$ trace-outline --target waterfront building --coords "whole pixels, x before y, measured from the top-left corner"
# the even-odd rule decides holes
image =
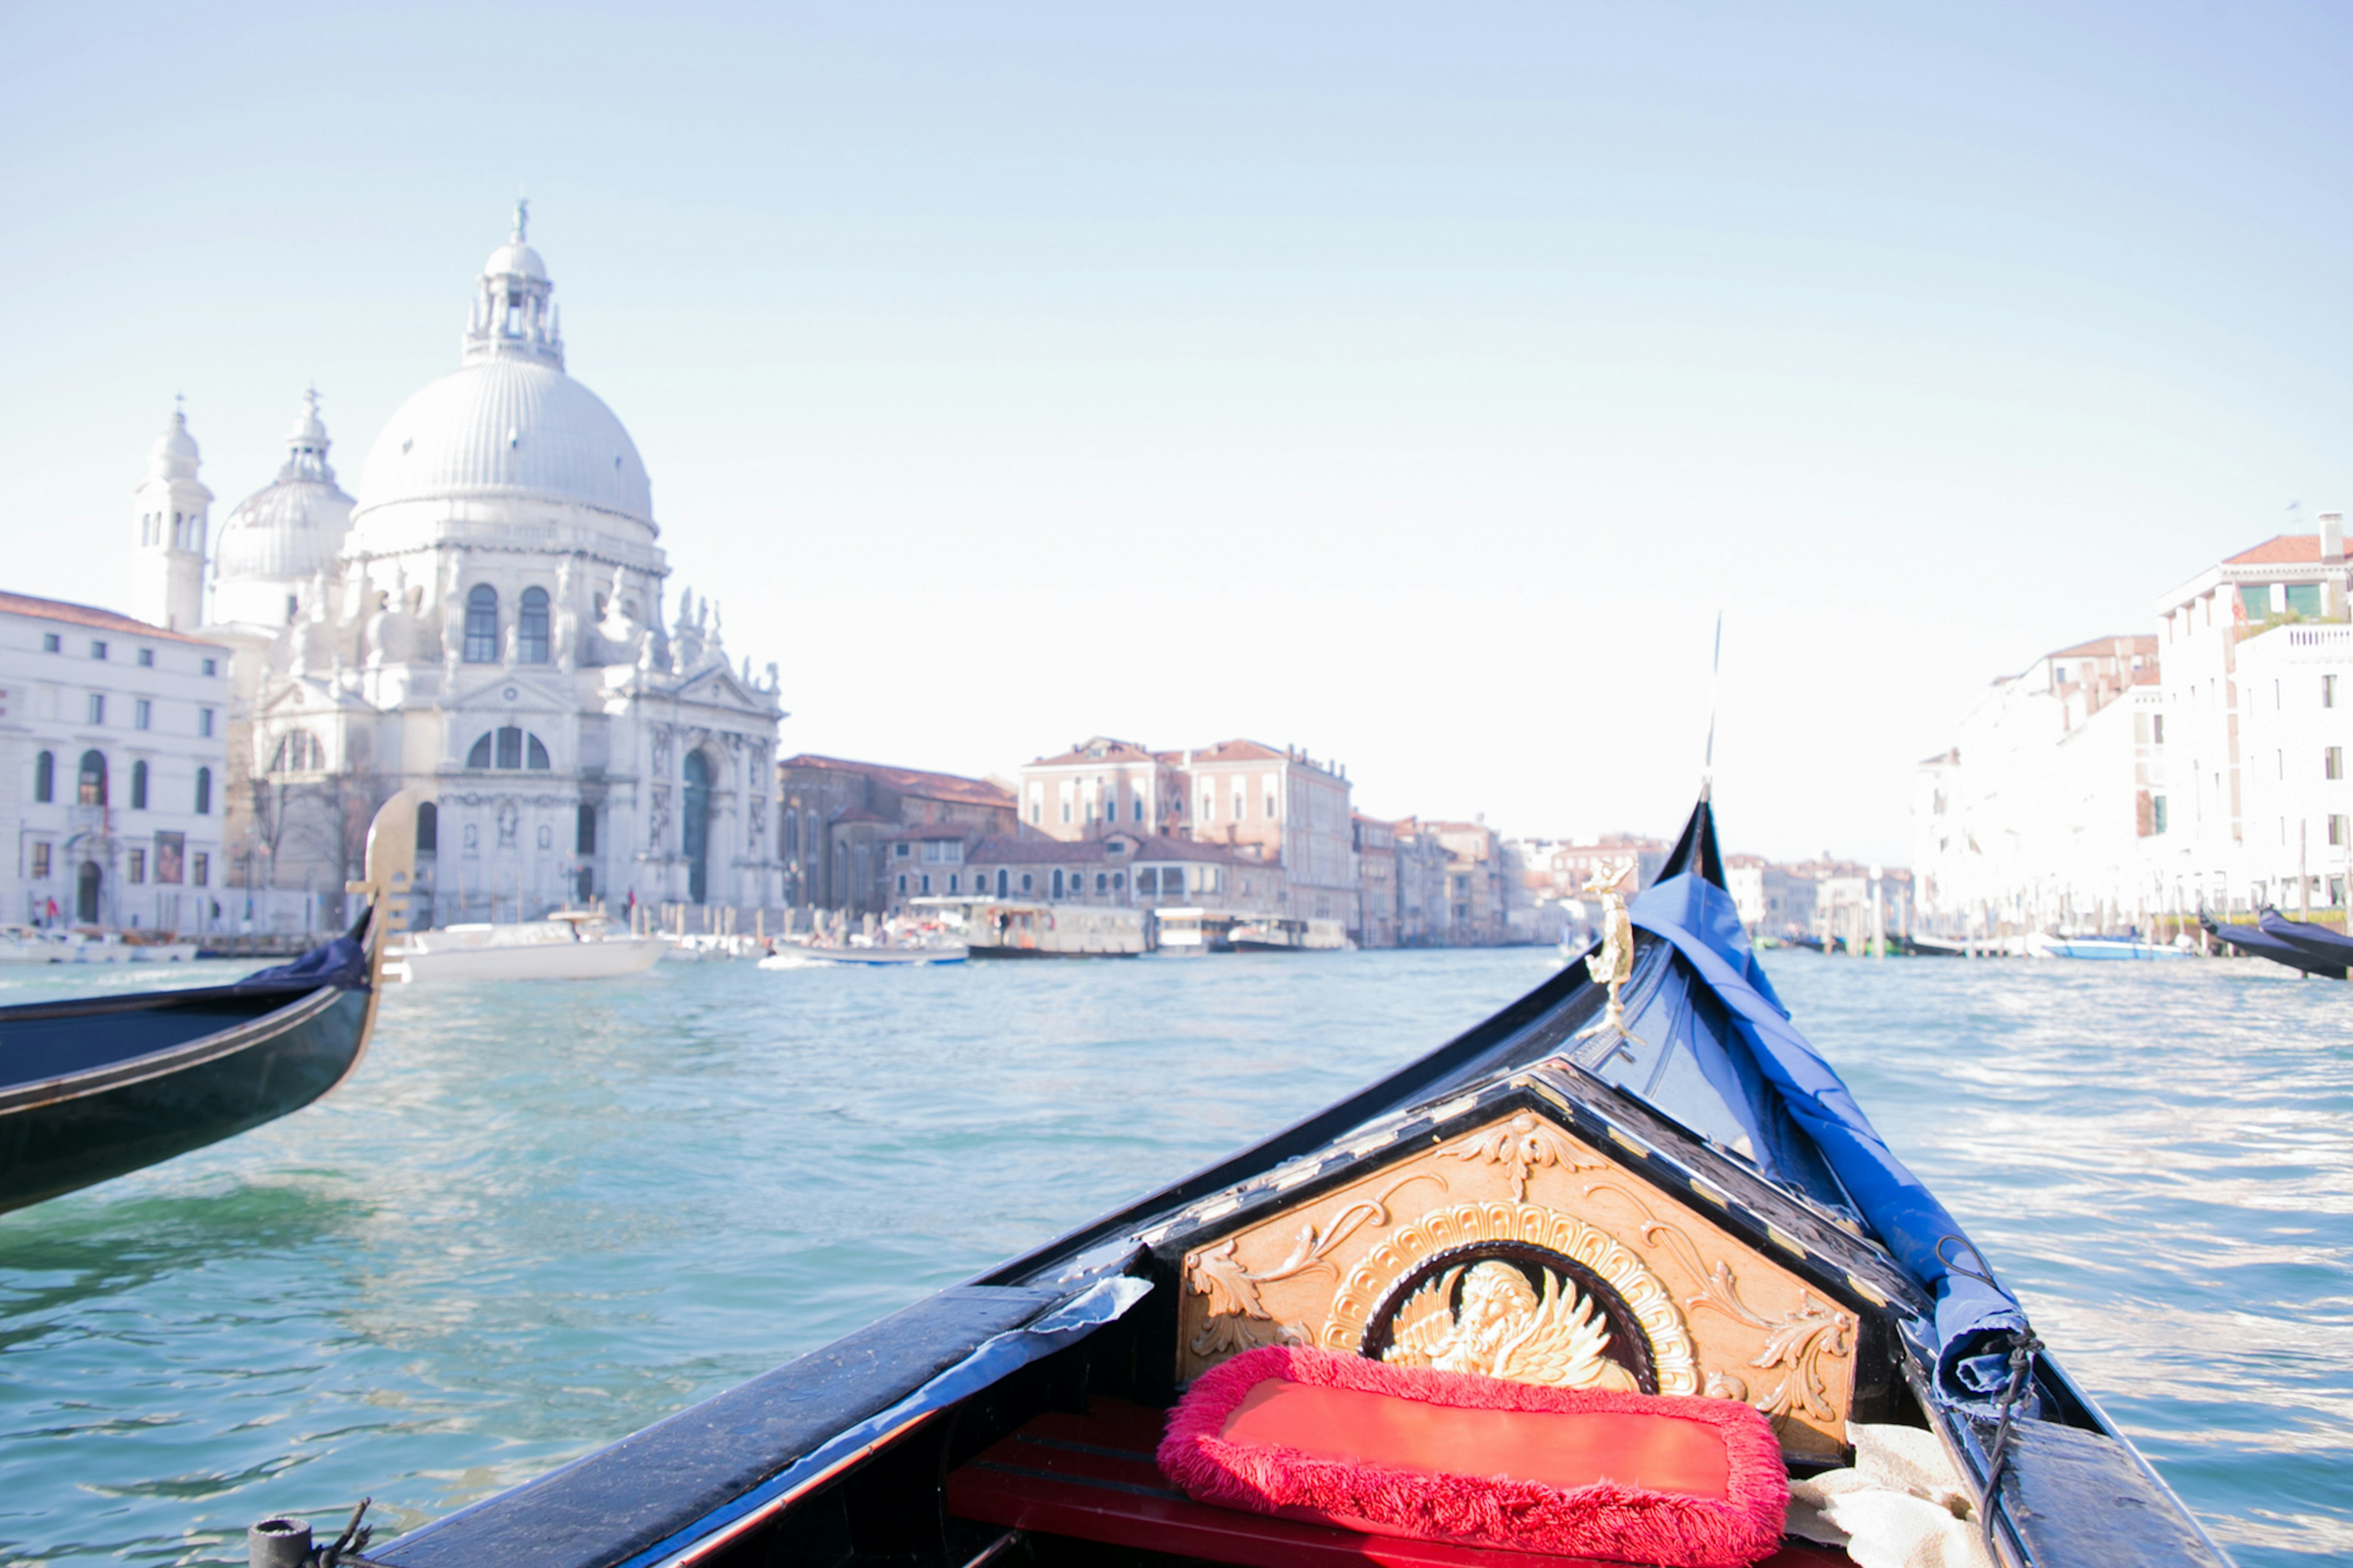
[[[1399,946],[1400,937],[1397,847],[1394,824],[1353,812],[1354,849],[1358,871],[1359,927],[1353,934],[1360,946],[1373,949]]]
[[[1155,752],[1131,742],[1099,736],[1073,744],[1065,753],[1037,759],[1020,771],[1022,826],[1048,837],[1076,841],[1118,829],[1134,833],[1181,830],[1187,797],[1180,752]]]
[[[1955,936],[1995,935],[2050,928],[2103,931],[2146,923],[2164,908],[2143,842],[2168,828],[2154,747],[2162,742],[2159,638],[2112,634],[2047,653],[2016,675],[1998,679],[1957,726],[1955,746],[1921,763],[1915,772],[1914,871],[1920,877],[1919,910],[1932,931]],[[1841,917],[1824,910],[1845,895],[1818,886],[1817,933]]]
[[[887,912],[902,897],[976,891],[976,870],[967,868],[971,849],[982,840],[1018,833],[1016,794],[999,781],[805,753],[787,758],[777,767],[780,852],[784,860],[785,903],[865,913]],[[902,879],[916,891],[902,895]]]
[[[1421,831],[1419,823],[1410,818],[1389,825],[1396,868],[1398,945],[1414,947],[1447,945],[1452,939],[1452,925],[1448,897],[1449,855],[1437,835]]]
[[[1353,931],[1361,925],[1349,784],[1344,769],[1316,762],[1303,751],[1237,739],[1205,748],[1155,752],[1132,742],[1099,736],[1024,766],[1018,784],[1023,828],[1062,840],[1153,831],[1222,847],[1268,866],[1277,889],[1271,911],[1297,919],[1336,919]]]
[[[16,851],[0,876],[0,917],[6,921],[202,933],[219,926],[230,653],[224,645],[104,609],[14,594],[0,594],[0,822]],[[193,445],[177,421],[158,444],[159,458],[178,464],[185,445],[193,478]],[[167,531],[185,529],[200,510],[184,499],[158,507]]]
[[[2343,915],[2353,878],[2353,782],[2348,782],[2348,757],[2353,757],[2353,625],[2276,623],[2255,626],[2236,647],[2233,680],[2238,694],[2243,796],[2242,860],[2244,908],[2271,903],[2292,914],[2320,908]],[[2178,859],[2172,872],[2188,883],[2196,881],[2194,866],[2184,878]]]
[[[987,839],[970,847],[965,895],[1044,902],[1070,902],[1148,909],[1198,908],[1235,917],[1280,912],[1282,882],[1280,868],[1253,856],[1176,837],[1117,830],[1071,840],[1026,833]],[[920,897],[920,877],[909,877],[899,897]],[[954,895],[957,889],[935,883],[937,891]]]
[[[1343,767],[1317,762],[1296,746],[1278,750],[1251,740],[1233,740],[1184,753],[1183,770],[1190,790],[1190,837],[1233,847],[1254,847],[1261,858],[1280,864],[1287,884],[1279,911],[1295,919],[1337,920],[1353,931],[1359,923],[1348,779]]]
[[[421,793],[417,923],[535,914],[564,901],[773,905],[784,890],[771,814],[780,710],[776,665],[761,679],[729,658],[717,605],[681,592],[673,621],[664,610],[668,568],[646,469],[628,433],[602,400],[569,374],[549,272],[525,235],[521,205],[509,241],[491,254],[477,281],[456,368],[411,396],[375,439],[353,498],[339,489],[315,396],[304,399],[278,480],[235,509],[212,562],[210,637],[233,648],[229,874],[242,888],[307,889],[324,907],[339,906],[376,803],[403,785]],[[195,626],[205,565],[204,531],[177,521],[204,511],[193,440],[185,442],[138,491],[141,592],[170,626]],[[186,437],[177,415],[166,443]]]
[[[1442,858],[1442,890],[1436,906],[1443,920],[1442,934],[1433,933],[1434,942],[1450,945],[1499,945],[1510,940],[1508,875],[1498,837],[1482,818],[1472,822],[1427,821],[1412,817],[1397,824],[1397,839],[1401,847],[1409,840],[1434,847]]]
[[[2244,912],[2266,901],[2302,904],[2296,879],[2322,858],[2312,853],[2332,819],[2349,809],[2341,781],[2327,776],[2327,746],[2337,744],[2333,710],[2318,705],[2325,678],[2338,672],[2343,644],[2329,633],[2347,623],[2348,573],[2339,514],[2323,514],[2317,533],[2277,536],[2205,569],[2156,601],[2162,656],[2161,743],[2166,790],[2156,797],[2166,837],[2151,858],[2168,906],[2190,913],[2202,902],[2221,911]]]

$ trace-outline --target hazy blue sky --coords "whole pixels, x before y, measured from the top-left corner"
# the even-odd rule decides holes
[[[0,518],[15,590],[121,604],[143,453],[182,391],[222,514],[273,475],[303,384],[319,384],[346,489],[396,404],[454,363],[473,276],[527,187],[576,374],[629,425],[649,466],[677,584],[718,595],[734,651],[784,666],[787,748],[1000,773],[1098,731],[1171,747],[1240,733],[1345,760],[1370,812],[1472,815],[1527,834],[1673,826],[1698,783],[1712,617],[1727,616],[1717,800],[1735,847],[1906,858],[1910,776],[1989,679],[2070,641],[2149,626],[2152,598],[2218,556],[2353,500],[2347,271],[2353,32],[2341,7],[1979,5],[1947,8],[1616,5],[771,5],[653,18],[651,7],[5,7],[0,30]]]

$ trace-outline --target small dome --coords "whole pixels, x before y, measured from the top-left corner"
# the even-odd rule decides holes
[[[487,277],[518,276],[544,280],[548,276],[542,259],[534,249],[516,239],[492,252],[484,265],[483,271]]]
[[[194,478],[198,469],[200,454],[197,444],[187,430],[184,411],[175,409],[170,425],[151,447],[150,459],[151,474],[160,479]]]
[[[275,482],[240,503],[224,525],[216,557],[221,612],[229,619],[267,619],[275,612],[275,594],[262,594],[249,611],[234,590],[241,584],[293,583],[334,568],[355,502],[339,488],[326,457],[332,444],[320,416],[316,390],[311,389],[287,438],[288,457]]]
[[[402,502],[536,498],[572,502],[653,527],[649,482],[636,447],[619,420],[596,395],[562,371],[537,359],[506,355],[479,359],[420,389],[395,413],[367,457],[359,486],[362,513]]]

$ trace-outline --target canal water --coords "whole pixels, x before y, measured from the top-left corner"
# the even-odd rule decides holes
[[[243,1524],[273,1510],[328,1519],[373,1493],[387,1525],[411,1526],[522,1479],[828,1341],[1270,1131],[1447,1037],[1546,977],[1548,953],[1503,950],[852,972],[671,964],[628,982],[396,991],[361,1071],[330,1101],[225,1145],[0,1221],[0,1563],[241,1561]],[[2247,1568],[2353,1558],[2353,993],[2250,962],[2145,965],[1837,960],[1775,952],[1771,977],[1884,1131],[1973,1231],[2026,1300],[2041,1332]],[[0,980],[0,1002],[155,981],[144,972]]]

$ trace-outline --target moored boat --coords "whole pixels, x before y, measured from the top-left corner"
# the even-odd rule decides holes
[[[815,1562],[850,1564],[1404,1563],[1484,1568],[1622,1562],[1826,1563],[1881,1497],[1919,1503],[1879,1461],[1895,1453],[1936,1493],[1880,1560],[1968,1562],[1974,1535],[2016,1568],[2223,1563],[2179,1503],[2040,1340],[1990,1263],[1881,1138],[1784,1009],[1743,935],[1704,801],[1663,868],[1589,964],[1575,964],[1436,1051],[1262,1142],[859,1332],[543,1477],[368,1552],[396,1568],[494,1563],[584,1568]],[[1666,1530],[1611,1537],[1618,1519],[1703,1516],[1716,1504],[1765,1511],[1765,1531],[1699,1542]],[[1490,1500],[1504,1481],[1585,1546],[1578,1556],[1513,1543]],[[1750,1434],[1639,1489],[1614,1461],[1696,1441],[1683,1426]],[[1574,1443],[1489,1442],[1456,1460],[1447,1434],[1525,1432],[1525,1415]],[[1424,1468],[1388,1461],[1401,1437]]]
[[[2188,950],[2176,946],[2147,942],[2137,939],[2053,935],[2033,931],[2025,940],[2029,956],[2061,960],[2141,962],[2182,959],[2191,956]]]
[[[663,959],[668,945],[660,936],[634,934],[599,912],[566,910],[534,922],[457,924],[408,934],[392,955],[388,973],[409,983],[492,980],[574,980],[607,978],[646,972]]]
[[[1345,951],[1351,946],[1344,923],[1335,920],[1305,920],[1288,918],[1264,917],[1231,927],[1228,942],[1236,952],[1315,952]]]
[[[300,1110],[331,1091],[356,1068],[372,1030],[387,939],[405,921],[415,833],[414,795],[404,790],[381,808],[369,832],[366,852],[368,909],[349,932],[292,963],[259,972],[231,984],[0,1008],[0,1211],[37,1203],[185,1153]]]
[[[2289,921],[2272,909],[2260,910],[2256,927],[2218,924],[2201,909],[2199,922],[2209,936],[2249,955],[2265,958],[2282,966],[2321,978],[2344,980],[2353,966],[2353,942],[2341,934],[2308,922]]]
[[[963,944],[942,942],[922,943],[829,946],[812,945],[796,950],[797,963],[778,964],[772,959],[763,959],[762,967],[793,967],[804,963],[816,963],[876,967],[915,966],[965,963],[970,952]]]
[[[1080,959],[1133,957],[1147,950],[1147,911],[1124,907],[972,896],[911,899],[911,906],[936,913],[955,931],[974,959]]]

